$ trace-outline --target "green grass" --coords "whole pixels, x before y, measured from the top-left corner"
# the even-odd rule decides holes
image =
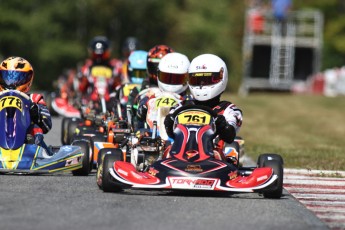
[[[323,96],[307,95],[299,95],[272,93],[263,94],[261,93],[253,93],[244,98],[237,95],[223,94],[222,100],[228,100],[236,104],[243,112],[243,125],[240,131],[239,135],[245,139],[245,153],[255,161],[260,153],[278,153],[284,158],[285,168],[301,168],[325,170],[345,170],[345,97],[328,98]]]

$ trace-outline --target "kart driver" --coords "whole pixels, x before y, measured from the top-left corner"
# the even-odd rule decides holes
[[[221,101],[220,98],[226,88],[228,80],[228,73],[226,65],[222,59],[215,55],[211,54],[203,54],[194,58],[191,63],[188,71],[189,73],[189,79],[188,83],[190,92],[194,98],[193,103],[197,105],[203,105],[212,108],[218,115],[215,121],[216,129],[216,134],[218,134],[220,139],[229,144],[233,142],[242,124],[242,111],[234,104],[228,101]],[[170,111],[164,122],[167,133],[172,139],[174,136],[173,128],[174,120],[172,115],[175,109]],[[234,161],[238,162],[238,155],[236,159],[226,159],[229,161]]]
[[[91,86],[93,71],[94,71],[93,67],[106,67],[111,70],[110,72],[102,69],[102,74],[111,80],[108,83],[110,93],[115,90],[117,86],[121,85],[121,77],[122,65],[120,60],[111,58],[111,51],[110,42],[107,37],[103,36],[95,36],[90,42],[88,50],[89,52],[90,58],[86,60],[84,65],[81,68],[80,73],[78,73],[79,80],[79,84],[78,88],[80,92],[84,95],[88,93],[87,89]]]
[[[151,113],[157,113],[157,106],[161,104],[165,106],[173,106],[183,100],[187,90],[188,86],[187,82],[188,78],[188,69],[190,62],[188,58],[184,54],[173,52],[165,55],[160,61],[158,67],[158,73],[157,82],[159,90],[152,90],[147,93],[139,102],[139,108],[138,106],[137,116],[140,121],[145,122],[146,120],[146,115],[150,116]],[[160,103],[156,102],[157,99],[162,100],[157,98],[165,94],[167,98]]]
[[[142,90],[153,87],[157,87],[158,85],[157,79],[158,75],[158,67],[159,63],[161,60],[166,54],[174,52],[174,51],[171,47],[164,45],[156,45],[149,50],[148,53],[146,63],[147,61],[147,74],[148,76],[146,80],[145,78],[142,84],[141,89]]]
[[[30,94],[28,93],[31,87],[34,77],[34,71],[31,65],[28,61],[23,58],[14,56],[6,59],[0,64],[0,91],[9,90],[16,90],[29,94],[31,103],[30,110],[31,125],[27,131],[29,137],[25,140],[28,142],[33,138],[36,145],[39,145],[46,149],[48,154],[51,154],[47,147],[43,140],[43,135],[49,132],[52,127],[52,122],[50,113],[48,109],[44,100],[43,95],[35,93]]]

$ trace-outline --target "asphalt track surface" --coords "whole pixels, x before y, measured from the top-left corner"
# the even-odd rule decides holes
[[[329,229],[326,225],[285,190],[283,198],[276,200],[265,199],[255,193],[237,194],[189,193],[132,190],[121,193],[105,193],[98,189],[95,180],[95,172],[86,177],[75,177],[68,173],[38,176],[0,175],[0,230],[40,230],[46,229],[52,230],[81,229],[85,230],[122,229],[156,229],[175,230],[184,229],[188,230],[219,229],[254,229],[258,230],[281,229],[305,230],[310,229]],[[47,144],[60,145],[60,118],[53,118],[53,129],[46,137]]]

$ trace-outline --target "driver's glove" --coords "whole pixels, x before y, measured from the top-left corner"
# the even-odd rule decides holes
[[[233,142],[236,135],[236,131],[234,127],[229,124],[228,123],[223,115],[217,115],[217,117],[215,121],[216,127],[216,131],[220,138],[221,139],[228,143],[232,143]]]
[[[166,130],[167,135],[171,138],[174,138],[173,126],[174,124],[174,117],[170,114],[168,114],[165,119],[164,121],[164,125]]]
[[[32,105],[30,107],[30,115],[32,122],[35,122],[33,123],[38,124],[40,117],[39,108],[37,104],[36,103],[32,103]]]

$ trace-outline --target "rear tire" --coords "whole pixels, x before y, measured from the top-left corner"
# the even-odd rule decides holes
[[[50,93],[49,93],[44,96],[45,101],[48,109],[52,117],[53,116],[58,116],[59,114],[53,109],[51,103],[52,105],[52,102],[55,98],[56,97],[56,93],[54,92]]]
[[[263,190],[263,196],[266,198],[273,199],[277,199],[281,198],[283,190],[283,178],[284,174],[283,169],[283,160],[280,155],[276,154],[263,154],[259,156],[258,162],[258,166],[261,167],[269,167],[273,169],[273,174],[278,176],[276,177],[278,177],[276,181],[272,184]]]
[[[71,118],[67,117],[63,117],[61,125],[61,141],[62,145],[67,145],[67,131],[68,125],[71,120]]]
[[[84,154],[82,162],[82,168],[72,171],[72,174],[75,176],[88,176],[91,170],[90,165],[89,143],[87,141],[81,140],[77,140],[73,142],[74,147],[75,146],[77,146],[81,147],[81,150]]]
[[[99,159],[100,163],[99,166],[97,170],[97,183],[99,187],[100,188],[105,192],[120,192],[124,189],[120,186],[111,181],[112,177],[108,169],[113,167],[114,162],[117,161],[123,161],[123,154],[121,149],[113,149],[107,148],[100,150],[100,151],[98,156],[100,160]]]

